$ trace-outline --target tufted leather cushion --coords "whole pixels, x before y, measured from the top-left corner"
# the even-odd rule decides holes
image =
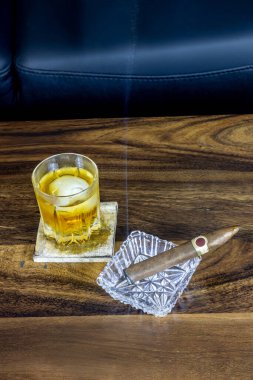
[[[12,38],[13,16],[13,9],[11,0],[1,0],[0,3],[0,110],[5,110],[15,103],[15,99],[13,83],[12,62]]]
[[[65,1],[53,0],[46,2],[39,0],[19,0],[18,5],[17,18],[17,43],[16,66],[19,80],[21,106],[42,111],[46,109],[60,113],[72,111],[85,115],[157,114],[207,112],[240,112],[252,110],[253,88],[253,24],[252,20],[253,1],[236,2],[215,0],[207,3],[200,0],[185,1],[117,0],[69,0]]]

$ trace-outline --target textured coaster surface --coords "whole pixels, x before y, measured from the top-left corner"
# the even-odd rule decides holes
[[[117,202],[101,202],[100,206],[101,214],[101,220],[102,226],[100,230],[93,232],[89,240],[80,245],[76,244],[64,245],[57,245],[53,239],[46,238],[43,232],[42,220],[39,225],[35,249],[35,253],[32,259],[36,262],[108,262],[114,253],[115,234],[117,222],[117,214],[118,206]]]

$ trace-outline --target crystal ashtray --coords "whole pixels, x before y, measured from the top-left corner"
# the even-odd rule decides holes
[[[119,280],[124,274],[124,270],[132,264],[149,258],[167,250],[171,249],[177,245],[169,241],[162,240],[155,236],[139,231],[133,231],[123,243],[118,251],[108,263],[98,277],[97,282],[101,287],[115,299],[125,304],[127,304],[146,313],[161,317],[165,316],[171,312],[178,299],[188,284],[201,259],[197,257],[186,261],[176,266],[167,269],[152,276],[120,289],[116,289],[115,286]]]

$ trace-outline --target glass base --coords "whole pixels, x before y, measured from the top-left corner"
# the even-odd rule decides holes
[[[83,233],[75,234],[73,233],[69,235],[61,236],[63,235],[58,235],[50,226],[45,223],[43,223],[43,227],[44,233],[47,238],[56,240],[57,244],[79,244],[88,240],[89,240],[93,232],[98,231],[101,227],[101,225],[100,220],[96,220],[92,226],[88,229],[82,232]]]
[[[35,253],[33,257],[34,261],[39,262],[108,262],[114,253],[114,248],[115,236],[117,221],[117,213],[118,207],[117,202],[101,202],[101,227],[97,231],[93,231],[89,240],[76,244],[57,244],[55,239],[47,238],[44,233],[43,225],[41,220],[39,225],[35,249]]]

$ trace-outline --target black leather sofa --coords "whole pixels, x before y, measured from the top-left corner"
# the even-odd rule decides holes
[[[5,117],[64,117],[117,116],[252,112],[253,86],[253,2],[244,0],[235,2],[226,0],[207,2],[200,0],[156,0],[16,0],[0,0],[0,116]]]

